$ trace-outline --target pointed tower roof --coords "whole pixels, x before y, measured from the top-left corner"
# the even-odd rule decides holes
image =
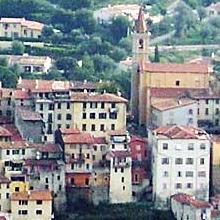
[[[135,23],[135,29],[136,33],[145,33],[147,29],[144,17],[144,13],[143,8],[141,5],[139,12],[138,18]]]

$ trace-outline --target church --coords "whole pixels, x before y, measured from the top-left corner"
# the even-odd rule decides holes
[[[131,111],[135,121],[140,125],[144,125],[148,126],[151,104],[155,98],[172,97],[177,97],[183,95],[187,92],[191,91],[201,93],[203,93],[209,89],[210,70],[207,64],[198,64],[192,63],[188,64],[162,63],[151,63],[149,60],[149,33],[145,22],[143,10],[141,6],[138,17],[135,23],[135,30],[133,34],[132,49],[132,61],[133,69],[131,83]]]

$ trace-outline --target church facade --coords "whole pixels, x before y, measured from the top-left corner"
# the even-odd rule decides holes
[[[166,94],[166,90],[168,90],[179,95],[179,91],[195,90],[207,90],[209,87],[209,81],[210,73],[208,65],[204,64],[185,64],[165,63],[167,64],[159,63],[151,63],[148,58],[149,44],[149,36],[145,22],[144,15],[141,7],[138,18],[135,24],[135,32],[133,35],[133,45],[132,49],[133,61],[133,70],[131,84],[131,108],[132,114],[136,122],[140,125],[148,125],[149,121],[149,117],[151,102],[152,104],[153,95],[152,91],[159,89],[163,90]],[[177,93],[175,92],[179,90]]]

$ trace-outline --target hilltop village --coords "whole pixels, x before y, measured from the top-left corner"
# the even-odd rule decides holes
[[[143,201],[153,204],[155,210],[171,210],[172,216],[178,220],[215,220],[220,219],[220,138],[218,132],[220,125],[220,86],[211,65],[205,62],[167,63],[150,62],[150,44],[148,27],[146,23],[143,7],[140,7],[138,14],[135,19],[134,30],[132,34],[131,85],[131,100],[126,99],[121,92],[117,91],[113,93],[100,88],[102,80],[96,82],[87,80],[68,80],[26,79],[19,77],[15,88],[7,88],[2,84],[0,88],[0,219],[24,220],[43,220],[56,219],[56,215],[69,209],[78,201],[87,201],[96,206],[100,204],[122,204],[137,203]],[[44,24],[22,18],[0,18],[0,36],[5,37],[34,38],[38,40],[41,36]],[[18,65],[25,73],[47,74],[53,65],[53,60],[48,56],[25,55],[1,55],[1,59],[6,59],[9,66]],[[137,127],[141,129],[142,133],[138,132]]]

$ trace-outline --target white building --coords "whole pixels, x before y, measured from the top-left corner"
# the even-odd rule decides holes
[[[34,73],[38,74],[43,73],[48,73],[52,66],[52,60],[50,57],[46,56],[30,56],[27,54],[23,54],[25,55],[1,55],[0,58],[5,58],[7,61],[9,66],[12,66],[17,65],[20,69],[21,72]]]
[[[115,132],[117,131],[110,133],[110,139],[109,141],[111,153],[110,154],[111,159],[110,160],[110,180],[109,199],[110,203],[125,203],[132,202],[132,177],[131,168],[132,164],[131,155],[128,144],[130,139],[129,135],[124,132]]]
[[[177,220],[181,220],[185,219],[192,220],[211,220],[211,206],[207,201],[197,200],[192,197],[192,196],[185,194],[180,193],[180,194],[173,195],[171,198],[171,209],[174,215]]]
[[[153,128],[154,128],[166,125],[175,125],[173,124],[180,125],[190,125],[197,126],[197,102],[193,100],[189,99],[165,99],[152,104],[151,111],[151,124]]]
[[[209,192],[209,180],[210,146],[210,142],[209,135],[201,129],[191,126],[174,126],[164,126],[157,129],[150,133],[149,137],[152,147],[152,162],[153,184],[153,198],[157,205],[163,208],[169,207],[170,197],[175,194],[184,192],[190,195],[193,195],[200,199],[208,200]]]

